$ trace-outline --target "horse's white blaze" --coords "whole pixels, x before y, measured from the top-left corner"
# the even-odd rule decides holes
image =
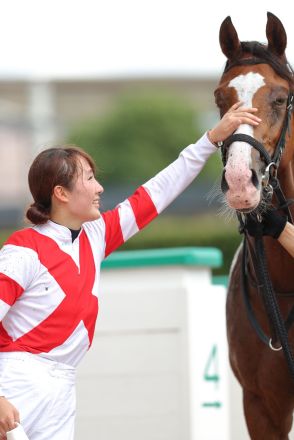
[[[228,160],[226,166],[226,179],[229,189],[226,195],[229,205],[236,209],[250,209],[255,207],[259,202],[259,192],[253,184],[251,179],[252,175],[251,168],[252,168],[251,159],[251,146],[243,142],[234,142],[230,147],[228,155]],[[264,79],[261,75],[257,73],[250,72],[245,75],[240,75],[229,82],[229,87],[235,88],[239,100],[243,102],[245,107],[252,107],[253,95],[265,84]],[[253,127],[248,124],[241,124],[235,133],[242,133],[253,136]]]

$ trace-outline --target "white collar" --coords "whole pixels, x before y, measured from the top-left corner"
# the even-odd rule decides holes
[[[72,242],[72,237],[71,230],[67,227],[56,223],[50,220],[47,221],[47,222],[41,225],[37,225],[32,228],[36,230],[36,231],[53,239],[56,240],[64,242]],[[81,230],[79,234],[80,235],[83,229],[83,225],[82,224]]]

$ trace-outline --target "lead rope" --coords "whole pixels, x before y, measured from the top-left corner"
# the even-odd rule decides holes
[[[242,256],[241,279],[241,285],[243,297],[247,313],[248,318],[252,326],[263,343],[264,342],[268,347],[270,342],[270,338],[265,334],[260,325],[256,317],[253,309],[251,305],[249,294],[248,283],[246,271],[248,253],[247,248],[247,241],[245,236],[244,236],[242,252]]]
[[[266,259],[262,237],[255,237],[255,245],[256,253],[258,258],[256,259],[257,269],[256,273],[260,283],[263,287],[264,293],[263,297],[266,309],[269,314],[269,319],[273,327],[277,337],[280,342],[291,374],[294,381],[294,357],[289,342],[287,330],[283,319],[280,310],[267,269]]]
[[[244,234],[243,247],[241,269],[241,287],[243,298],[247,313],[248,318],[251,324],[255,330],[260,339],[268,346],[275,351],[279,351],[281,347],[277,349],[274,346],[274,342],[276,342],[278,338],[276,332],[274,324],[272,319],[270,319],[271,313],[267,303],[265,303],[264,296],[264,285],[263,281],[258,278],[256,288],[261,292],[263,303],[265,307],[266,315],[268,322],[270,330],[271,338],[266,335],[262,329],[256,317],[253,309],[251,305],[247,276],[248,276],[247,270],[248,262],[248,258],[249,252],[247,242],[248,244],[248,234],[246,231],[245,224],[242,218],[241,214],[237,213],[240,224],[239,231]],[[255,275],[256,277],[257,257],[255,250],[255,254],[251,254],[251,256],[254,260]]]
[[[249,320],[261,340],[273,350],[278,351],[282,348],[291,374],[294,380],[294,357],[289,342],[288,335],[288,331],[294,320],[294,304],[292,307],[284,323],[268,271],[266,258],[262,236],[256,237],[254,242],[255,244],[255,272],[258,282],[258,288],[262,293],[262,298],[266,312],[272,338],[267,337],[257,320],[250,302],[249,292],[246,271],[248,259],[248,253],[247,242],[248,238],[245,234],[244,239],[242,261],[242,269],[241,278],[243,299],[245,304]],[[278,191],[277,197],[280,203],[279,208],[284,210],[288,217],[288,221],[293,223],[291,214],[288,206],[293,203],[293,200],[286,200],[282,191]],[[240,226],[240,232],[244,234],[246,227],[241,214],[238,215]],[[280,341],[281,348],[275,348],[272,341]],[[276,191],[279,186],[274,185],[274,191]]]
[[[248,238],[245,234],[243,246],[241,284],[244,301],[247,311],[248,318],[261,340],[273,350],[277,351],[282,348],[290,371],[294,380],[294,359],[288,339],[288,331],[294,320],[294,305],[291,309],[285,321],[283,320],[277,300],[268,271],[266,258],[262,236],[255,238],[255,275],[258,281],[258,289],[261,290],[263,303],[265,308],[272,338],[266,336],[257,320],[250,302],[249,292],[246,271],[248,256],[247,242]],[[291,213],[288,206],[293,203],[293,200],[286,200],[277,179],[273,178],[274,182],[273,189],[279,202],[279,207],[276,209],[282,209],[287,215],[289,221],[293,224]],[[242,215],[237,213],[240,225],[240,232],[245,233],[246,226],[243,220]],[[273,342],[280,341],[281,347],[278,349],[274,347]]]

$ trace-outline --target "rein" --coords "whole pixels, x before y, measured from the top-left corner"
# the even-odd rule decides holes
[[[289,343],[288,332],[294,321],[294,304],[284,322],[273,286],[268,271],[263,240],[262,236],[255,237],[255,255],[254,262],[255,272],[258,282],[258,288],[261,293],[262,299],[264,305],[272,338],[268,337],[262,329],[254,313],[250,300],[247,273],[247,269],[249,253],[248,248],[248,235],[245,233],[243,243],[242,265],[241,278],[242,293],[249,320],[260,339],[274,351],[283,350],[289,369],[294,380],[294,357]],[[280,186],[277,174],[278,167],[285,147],[287,131],[290,135],[290,123],[293,107],[293,92],[289,92],[286,112],[281,133],[272,158],[268,153],[262,143],[250,136],[245,134],[234,134],[225,140],[221,146],[222,158],[224,166],[226,165],[227,153],[228,149],[233,142],[245,142],[249,144],[258,151],[266,166],[264,174],[262,178],[263,197],[270,202],[274,193],[278,202],[278,209],[282,209],[287,216],[288,221],[293,224],[293,220],[289,207],[290,202],[286,200],[283,192]],[[245,232],[247,213],[244,221],[241,213],[237,212],[238,219],[240,224],[240,232]],[[261,216],[257,214],[257,221],[262,222]],[[276,349],[275,345],[279,341],[281,346]]]

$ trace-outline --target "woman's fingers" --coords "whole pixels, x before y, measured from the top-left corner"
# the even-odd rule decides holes
[[[238,126],[242,124],[247,124],[254,125],[258,126],[261,121],[261,119],[255,119],[245,116],[240,116],[238,120]]]
[[[254,107],[242,107],[243,103],[242,101],[238,101],[237,103],[233,104],[227,112],[226,114],[231,113],[235,113],[239,112],[241,113],[245,112],[254,113],[258,111],[258,109]]]
[[[10,431],[16,427],[16,422],[19,422],[19,413],[18,411],[5,397],[1,396],[0,399],[0,434],[4,438],[6,438],[6,432]]]
[[[243,112],[245,111],[250,112],[254,112],[258,111],[258,109],[254,107],[242,107],[244,103],[242,101],[238,101],[238,102],[232,105],[226,113],[226,114],[238,111]]]
[[[261,120],[260,118],[255,116],[248,113],[241,113],[243,114],[238,114],[231,116],[228,119],[228,124],[233,123],[233,124],[238,126],[241,124],[260,125],[258,124],[262,121]]]
[[[239,101],[237,102],[231,106],[227,112],[228,113],[238,109],[239,108],[240,108],[243,103],[242,101]]]
[[[237,102],[232,106],[219,122],[213,129],[209,131],[209,136],[210,140],[215,143],[221,141],[225,139],[230,135],[242,124],[248,124],[254,126],[258,126],[262,119],[253,114],[258,110],[255,108],[241,108],[242,102]]]
[[[20,416],[19,411],[15,408],[13,409],[14,419],[15,425],[19,424],[20,422]]]

